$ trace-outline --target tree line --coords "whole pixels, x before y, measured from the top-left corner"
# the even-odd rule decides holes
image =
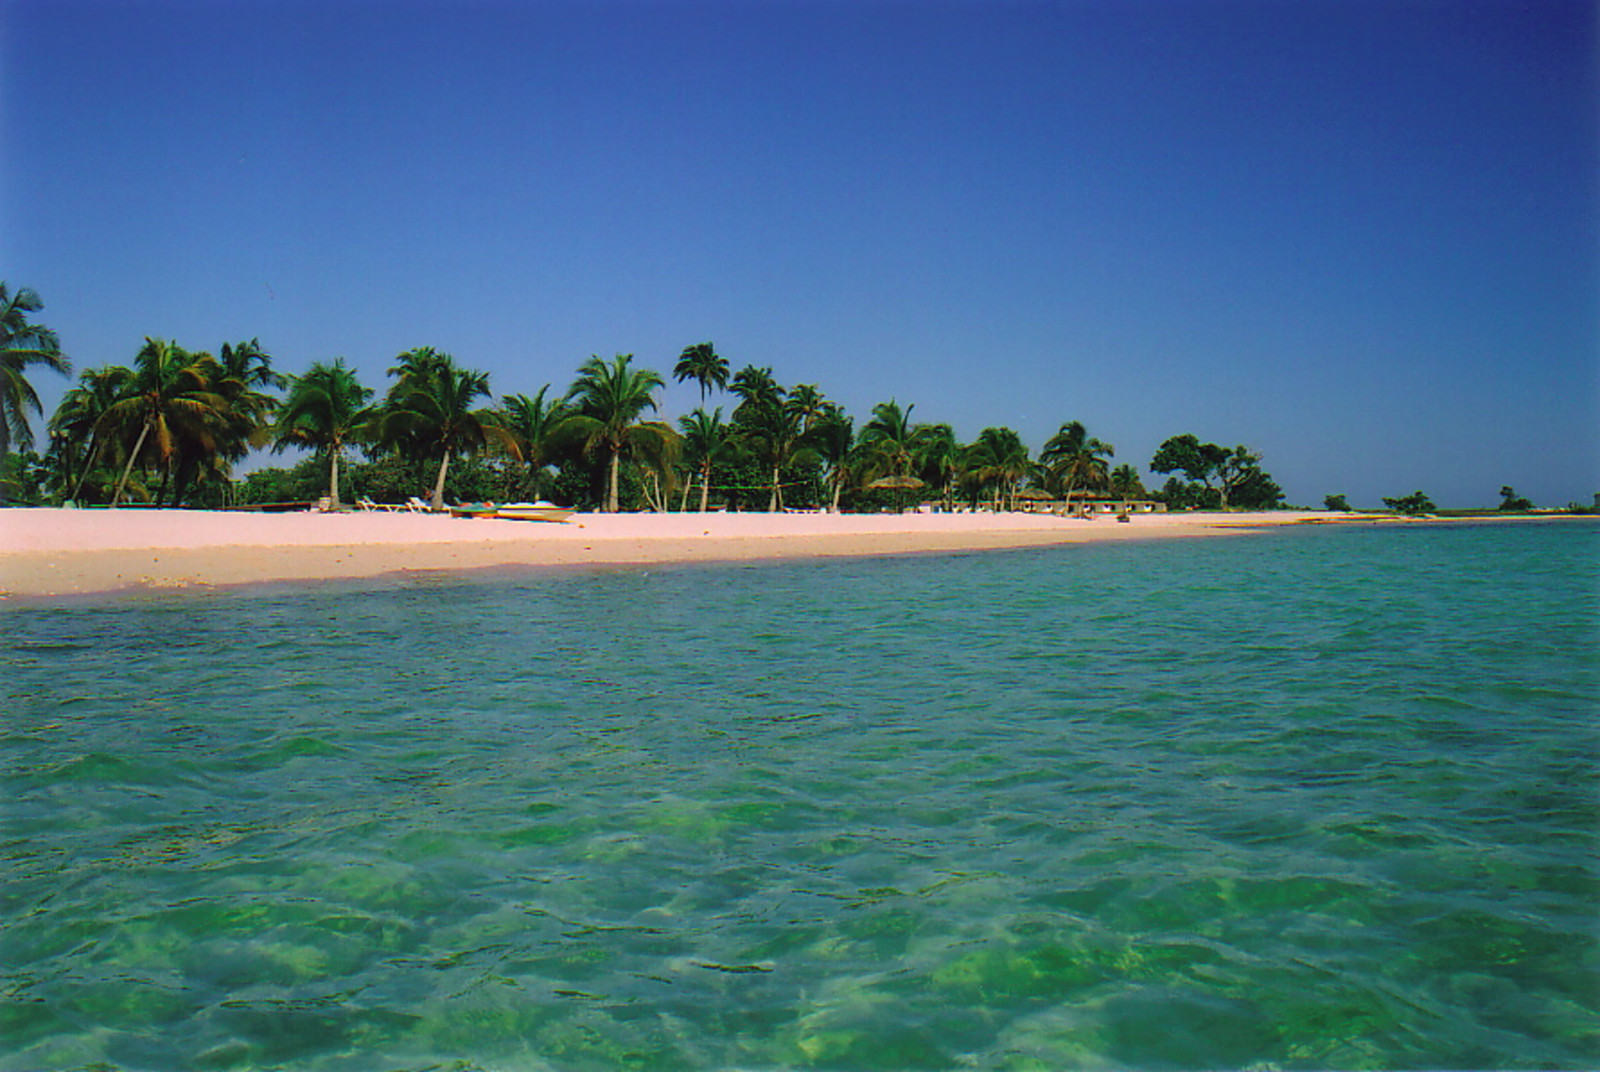
[[[1284,498],[1254,452],[1176,435],[1161,445],[1149,467],[1168,481],[1148,490],[1133,464],[1112,465],[1115,450],[1076,421],[1065,422],[1034,457],[1014,429],[990,426],[964,444],[948,424],[913,421],[914,406],[885,400],[859,424],[814,384],[783,385],[769,368],[750,364],[735,372],[710,342],[687,346],[671,369],[675,380],[698,386],[701,404],[672,423],[656,418],[657,399],[666,379],[626,354],[583,361],[567,390],[493,396],[488,375],[428,346],[397,354],[381,397],[341,358],[315,362],[301,375],[283,375],[256,339],[223,344],[214,352],[189,350],[172,340],[147,338],[129,365],[84,369],[49,419],[46,453],[33,454],[29,414],[41,411],[26,374],[31,365],[71,374],[54,333],[28,320],[43,304],[26,288],[13,295],[0,285],[0,470],[14,498],[59,502],[212,506],[328,498],[336,505],[364,498],[387,503],[423,495],[436,507],[446,502],[546,498],[599,510],[782,509],[879,510],[921,500],[971,508],[1013,509],[1028,500],[1155,499],[1175,508],[1272,508]],[[238,464],[256,449],[309,451],[299,464],[232,478]]]

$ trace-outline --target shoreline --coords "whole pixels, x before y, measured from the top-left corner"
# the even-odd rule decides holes
[[[984,551],[1109,541],[1220,536],[1301,521],[1305,513],[1137,515],[1126,525],[1104,516],[1091,521],[1025,513],[837,515],[825,514],[579,514],[566,524],[392,513],[266,514],[208,511],[110,511],[25,508],[0,511],[0,599],[29,599],[275,583],[373,579],[394,574],[588,566],[611,567]]]
[[[1028,513],[889,514],[579,514],[566,523],[454,518],[443,515],[353,512],[272,514],[208,511],[125,511],[24,508],[0,510],[0,601],[282,583],[364,580],[417,573],[745,562],[889,555],[961,553],[1116,541],[1216,537],[1299,523],[1394,523],[1393,517],[1292,511],[1136,515],[1125,525],[1106,515],[1091,521]],[[1404,519],[1422,523],[1450,519]]]

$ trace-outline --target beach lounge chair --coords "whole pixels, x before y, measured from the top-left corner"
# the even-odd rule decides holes
[[[415,496],[409,497],[404,505],[404,509],[409,512],[430,513],[434,512],[432,506],[427,502]]]

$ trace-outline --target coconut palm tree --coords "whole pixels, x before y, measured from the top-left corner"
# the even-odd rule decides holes
[[[124,385],[124,394],[104,412],[95,432],[134,440],[127,452],[125,466],[111,504],[119,505],[135,464],[145,464],[147,442],[163,472],[162,489],[156,497],[159,503],[178,460],[185,451],[206,454],[216,451],[227,401],[212,389],[217,370],[216,361],[207,353],[191,353],[169,340],[147,338]]]
[[[764,407],[776,407],[782,405],[786,392],[774,379],[770,367],[759,368],[753,365],[748,365],[735,374],[729,390],[742,401],[730,417],[737,423],[741,418],[741,413]]]
[[[1089,436],[1084,425],[1076,420],[1062,425],[1056,434],[1045,444],[1040,456],[1041,463],[1060,487],[1065,500],[1069,501],[1076,489],[1103,489],[1109,486],[1108,460],[1115,454],[1111,445]]]
[[[709,487],[715,465],[730,453],[733,443],[732,428],[722,420],[722,411],[720,406],[709,415],[701,408],[679,418],[679,427],[682,435],[684,454],[701,481],[700,513],[706,512],[709,504]],[[685,507],[693,481],[692,477],[685,487]]]
[[[967,450],[966,465],[981,486],[988,486],[994,488],[994,506],[996,510],[1015,509],[1015,494],[1022,479],[1028,472],[1030,465],[1027,448],[1015,431],[1004,427],[992,427],[984,429]]]
[[[434,509],[443,509],[444,487],[452,458],[478,450],[490,442],[510,444],[510,435],[496,423],[490,410],[472,408],[473,401],[490,393],[488,374],[460,367],[450,355],[425,347],[401,354],[397,365],[389,371],[398,378],[389,393],[381,425],[383,438],[403,451],[410,451],[422,457],[439,457],[439,466],[430,501]]]
[[[803,419],[800,411],[786,404],[790,393],[773,379],[770,368],[758,368],[752,365],[736,373],[730,391],[742,399],[731,418],[739,442],[748,449],[771,476],[768,511],[783,509],[782,469],[810,453],[804,440]]]
[[[226,483],[233,464],[245,459],[252,449],[266,445],[271,440],[273,415],[279,400],[267,391],[282,388],[285,377],[272,370],[270,357],[256,339],[237,344],[223,343],[219,357],[210,363],[211,391],[224,401],[219,407],[214,445],[210,448],[188,446],[179,451],[173,500],[175,504],[183,502],[185,490],[196,480]]]
[[[607,486],[604,508],[608,513],[619,511],[619,474],[622,455],[634,447],[646,454],[660,454],[664,441],[676,435],[668,426],[659,422],[640,422],[639,416],[656,408],[654,393],[664,385],[661,376],[653,370],[631,368],[632,355],[617,355],[609,364],[595,355],[585,362],[563,402],[576,408],[576,413],[565,422],[564,433],[577,439],[585,456],[603,451],[607,459]]]
[[[960,471],[963,449],[949,424],[918,425],[914,435],[915,451],[914,462],[918,476],[930,486],[939,488],[945,510],[952,509],[957,477]]]
[[[560,450],[562,425],[573,413],[562,399],[545,400],[550,387],[547,383],[532,397],[520,394],[504,396],[496,419],[510,436],[513,454],[526,466],[526,487],[536,498],[542,495],[541,480],[546,468],[554,462]]]
[[[817,386],[813,384],[798,384],[790,390],[784,403],[800,420],[802,433],[809,432],[828,404]]]
[[[42,414],[42,408],[36,392],[27,377],[28,367],[37,365],[63,375],[70,374],[70,363],[62,353],[56,333],[47,327],[29,322],[28,315],[43,309],[43,303],[34,291],[24,287],[10,293],[5,281],[0,281],[0,460],[16,443],[27,448],[34,442],[28,414]]]
[[[864,452],[879,459],[887,475],[902,477],[909,474],[915,449],[915,429],[909,420],[914,404],[901,409],[896,400],[892,400],[874,405],[871,419],[863,426],[858,441]]]
[[[729,375],[729,362],[716,354],[712,343],[708,342],[692,345],[684,349],[672,372],[678,382],[693,380],[699,384],[703,408],[709,388],[726,389]]]
[[[49,423],[51,438],[61,444],[64,465],[70,467],[81,461],[81,467],[68,495],[74,501],[80,500],[86,483],[98,463],[116,441],[114,436],[107,435],[101,422],[109,408],[128,393],[128,385],[132,378],[132,371],[123,366],[105,366],[82,371],[75,386],[65,393]]]
[[[339,506],[339,478],[341,458],[345,447],[370,435],[377,412],[368,404],[374,392],[360,383],[355,374],[339,356],[330,364],[315,362],[305,374],[291,379],[288,394],[278,413],[274,430],[274,453],[292,446],[307,447],[329,456],[329,499],[336,510]]]
[[[1136,468],[1130,464],[1124,464],[1116,467],[1110,474],[1109,485],[1111,492],[1124,500],[1147,499],[1148,495]]]
[[[859,456],[855,449],[855,440],[852,420],[838,404],[827,401],[806,436],[807,444],[827,468],[831,512],[838,513],[842,489],[851,476]]]

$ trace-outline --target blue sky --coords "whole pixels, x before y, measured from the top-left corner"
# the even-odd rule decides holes
[[[202,350],[257,336],[284,372],[343,355],[378,389],[399,351],[430,344],[491,375],[497,394],[566,386],[583,358],[625,352],[666,375],[684,346],[710,339],[733,366],[770,365],[781,383],[815,383],[859,418],[890,397],[972,439],[985,425],[1011,425],[1036,450],[1063,421],[1078,419],[1143,471],[1161,440],[1178,433],[1257,448],[1294,503],[1342,491],[1358,506],[1422,488],[1442,505],[1488,505],[1507,482],[1544,505],[1588,500],[1600,487],[1600,214],[1595,3],[1460,0],[1096,0],[1082,3],[613,0],[526,2],[0,0],[0,277],[36,289],[77,367],[130,362],[147,334]],[[661,399],[669,417],[698,403],[693,387],[673,385]],[[67,384],[40,382],[49,408]]]

